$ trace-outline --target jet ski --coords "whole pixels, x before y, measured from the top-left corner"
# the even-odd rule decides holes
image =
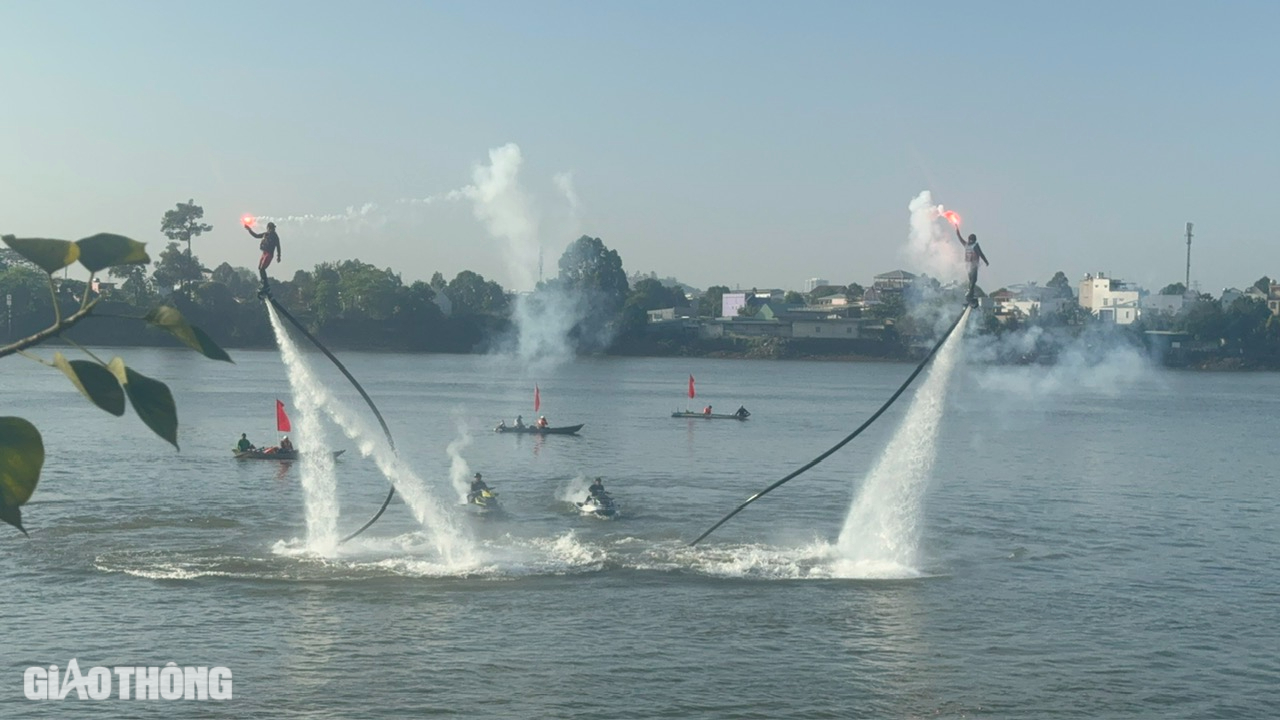
[[[498,493],[489,489],[485,489],[477,492],[469,493],[467,497],[467,504],[473,509],[482,512],[498,511],[501,510],[498,499]]]
[[[617,509],[615,501],[607,492],[598,496],[590,496],[583,501],[576,504],[582,514],[587,515],[604,518],[610,518],[617,515]]]

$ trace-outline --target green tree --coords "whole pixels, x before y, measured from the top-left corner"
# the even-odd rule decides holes
[[[1212,299],[1206,300],[1200,299],[1185,309],[1181,322],[1183,330],[1191,334],[1198,340],[1209,342],[1218,342],[1225,336],[1225,317],[1220,303]]]
[[[595,313],[604,318],[611,319],[622,307],[629,293],[629,283],[619,254],[605,246],[601,239],[584,235],[569,245],[559,260],[559,281],[563,289],[586,298]]]
[[[658,280],[653,278],[645,278],[636,282],[627,301],[627,305],[633,305],[644,311],[686,306],[689,300],[680,289],[667,287]]]
[[[783,302],[788,305],[803,304],[806,302],[804,295],[796,291],[790,290],[784,294]]]
[[[19,352],[61,371],[90,402],[113,415],[122,416],[130,403],[142,421],[156,434],[177,447],[177,412],[169,387],[132,369],[118,356],[107,362],[81,347],[90,360],[69,360],[59,351],[49,361],[38,358],[29,351],[56,335],[74,344],[63,334],[91,316],[103,296],[91,298],[89,292],[80,292],[80,306],[64,317],[52,274],[78,261],[89,272],[85,286],[91,285],[97,273],[111,267],[150,262],[144,244],[122,236],[103,233],[76,241],[3,236],[4,243],[43,271],[52,301],[53,325],[0,348],[0,359]],[[22,530],[21,506],[27,503],[36,488],[45,460],[44,439],[36,427],[21,417],[0,417],[0,519]],[[141,319],[163,329],[211,359],[231,360],[202,330],[189,324],[175,308],[159,307]]]
[[[132,265],[110,268],[107,273],[112,277],[123,280],[121,286],[121,291],[135,307],[145,307],[153,298],[154,292],[146,275],[145,265],[134,264]]]
[[[481,275],[472,271],[464,270],[448,283],[445,292],[453,304],[454,315],[473,316],[484,314],[495,315],[505,315],[509,310],[509,304],[505,291],[499,283],[488,281]]]
[[[1161,289],[1159,294],[1164,295],[1184,295],[1186,291],[1186,287],[1184,283],[1180,282],[1176,282],[1168,285]]]
[[[189,260],[194,261],[191,246],[192,239],[213,229],[211,225],[200,222],[204,214],[204,209],[191,199],[186,203],[178,203],[174,209],[166,212],[162,218],[161,227],[162,233],[172,241],[187,243],[186,254]],[[198,274],[195,278],[182,278],[184,279],[201,280]],[[200,264],[196,263],[197,269]]]
[[[1269,277],[1264,275],[1255,282],[1253,286],[1261,291],[1264,295],[1269,296],[1270,294],[1270,287],[1273,281]]]
[[[1054,290],[1052,297],[1063,298],[1069,298],[1074,296],[1072,290],[1070,281],[1064,272],[1060,270],[1046,283],[1046,287]]]
[[[703,317],[720,317],[723,305],[722,301],[724,294],[730,292],[730,288],[722,285],[710,286],[704,293],[699,300],[699,315]]]
[[[166,293],[191,281],[200,281],[204,275],[198,258],[182,251],[179,247],[177,242],[170,242],[161,253],[153,271],[152,279],[157,289],[162,293]]]

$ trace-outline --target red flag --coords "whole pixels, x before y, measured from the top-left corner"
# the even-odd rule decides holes
[[[283,403],[277,399],[276,403],[277,425],[278,431],[285,432],[291,432],[291,427],[289,419],[285,412]]]
[[[695,389],[695,385],[694,376],[690,375],[688,385],[688,397],[692,399],[696,396]]]
[[[539,389],[537,385],[535,385],[534,404],[534,411],[537,412],[540,408],[540,393]]]

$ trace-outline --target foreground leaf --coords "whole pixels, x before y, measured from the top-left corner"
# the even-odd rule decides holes
[[[45,456],[42,438],[38,430],[27,420],[16,417],[0,417],[0,519],[26,533],[21,523],[20,506],[28,501],[36,487]]]
[[[3,237],[4,242],[26,259],[34,263],[47,273],[51,274],[73,263],[79,257],[80,247],[70,241],[38,238],[17,238],[11,235]]]
[[[165,384],[125,367],[126,382],[124,386],[125,391],[136,412],[145,424],[155,433],[178,448],[177,437],[178,420],[175,403],[172,394]]]
[[[92,272],[97,272],[103,269],[121,265],[150,263],[150,259],[145,250],[145,244],[124,236],[106,233],[102,233],[76,241],[75,245],[79,248],[79,262]]]
[[[211,359],[232,362],[228,354],[200,328],[189,324],[178,310],[171,306],[161,305],[150,312],[144,319],[150,324],[165,330],[185,344]]]
[[[115,416],[123,416],[125,409],[125,395],[115,374],[110,370],[96,363],[83,360],[68,360],[59,352],[54,355],[54,365],[63,372],[89,400],[99,407]]]

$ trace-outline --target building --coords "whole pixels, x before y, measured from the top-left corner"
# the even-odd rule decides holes
[[[820,278],[810,278],[805,281],[804,286],[804,293],[812,293],[816,288],[831,284],[828,280]]]
[[[1080,284],[1079,305],[1103,322],[1125,325],[1135,322],[1140,315],[1139,304],[1141,293],[1140,289],[1115,278],[1108,278],[1100,271],[1097,275],[1087,274]]]
[[[873,287],[880,291],[903,291],[913,283],[917,276],[902,269],[875,275]]]

